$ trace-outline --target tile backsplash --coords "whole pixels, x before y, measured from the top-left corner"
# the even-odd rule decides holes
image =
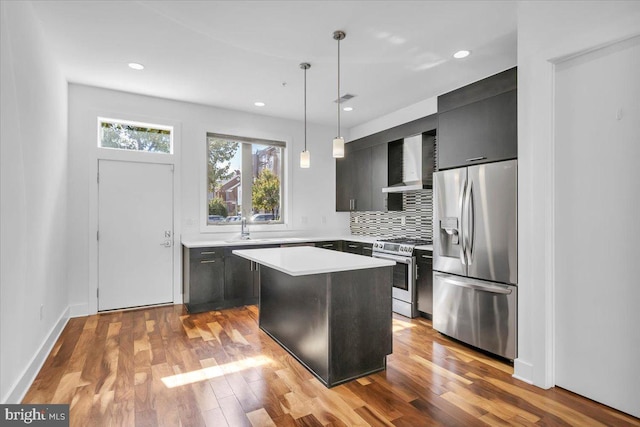
[[[432,190],[418,190],[403,193],[403,211],[389,212],[376,211],[362,212],[350,212],[350,232],[355,235],[365,235],[377,237],[408,237],[428,240],[432,240],[432,221],[433,213]],[[403,216],[406,222],[402,225]]]

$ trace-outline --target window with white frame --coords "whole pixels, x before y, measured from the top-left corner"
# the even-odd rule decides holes
[[[100,148],[169,154],[173,153],[173,127],[135,122],[99,118],[99,133],[98,144]]]
[[[258,224],[280,224],[284,222],[283,213],[284,163],[286,144],[280,141],[265,140],[210,133],[207,136],[207,225],[221,226],[239,223],[244,215],[249,223]]]

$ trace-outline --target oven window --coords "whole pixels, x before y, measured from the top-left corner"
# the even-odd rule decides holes
[[[409,287],[408,280],[408,272],[409,266],[405,264],[397,263],[393,268],[393,287],[407,291]]]

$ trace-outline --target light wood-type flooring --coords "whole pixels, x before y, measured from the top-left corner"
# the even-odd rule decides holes
[[[257,326],[258,310],[255,306],[190,315],[178,305],[94,315],[70,320],[22,403],[69,403],[71,426],[338,426],[464,426],[487,425],[588,426],[640,426],[639,420],[559,388],[543,390],[512,378],[512,367],[451,340],[432,330],[430,320],[410,319],[394,315],[393,354],[388,357],[387,370],[330,389],[326,388]]]

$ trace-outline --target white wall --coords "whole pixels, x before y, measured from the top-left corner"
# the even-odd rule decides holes
[[[591,1],[553,2],[532,1],[519,3],[518,34],[518,62],[519,194],[519,297],[518,358],[515,362],[515,376],[545,388],[555,385],[553,344],[554,336],[554,289],[557,279],[555,270],[556,256],[555,252],[554,201],[557,184],[554,172],[554,137],[553,108],[554,98],[553,61],[566,56],[571,55],[640,33],[640,2]],[[593,241],[594,257],[583,263],[599,274],[607,267],[598,262],[598,251],[603,249],[595,236]],[[598,165],[599,173],[616,175],[620,173],[613,164]],[[616,363],[615,354],[616,348],[611,348],[612,360],[603,360],[598,369],[606,369],[606,363]]]
[[[348,213],[335,213],[335,161],[330,154],[334,128],[309,124],[307,142],[311,157],[311,169],[299,169],[299,154],[303,147],[303,122],[286,120],[182,102],[72,84],[69,88],[69,150],[69,238],[71,263],[69,273],[70,299],[73,315],[90,313],[90,300],[95,297],[88,284],[94,279],[91,264],[96,262],[90,249],[95,239],[95,230],[92,225],[93,196],[97,134],[97,116],[160,123],[177,123],[180,129],[180,175],[181,223],[176,225],[183,235],[193,239],[225,239],[226,235],[202,233],[200,227],[203,220],[202,208],[205,171],[206,133],[211,132],[285,140],[290,141],[292,145],[288,150],[291,173],[289,181],[291,188],[290,222],[287,229],[277,233],[306,234],[335,234],[348,233],[349,221]]]
[[[0,232],[1,236],[0,259],[1,264],[0,303],[0,402],[18,403],[68,317],[66,222],[67,214],[67,84],[50,54],[39,26],[28,2],[4,2],[0,4],[2,17],[1,56],[1,153]]]
[[[354,127],[349,130],[349,141],[355,140],[402,124],[428,116],[437,112],[437,97],[432,97],[388,114],[370,121]]]

